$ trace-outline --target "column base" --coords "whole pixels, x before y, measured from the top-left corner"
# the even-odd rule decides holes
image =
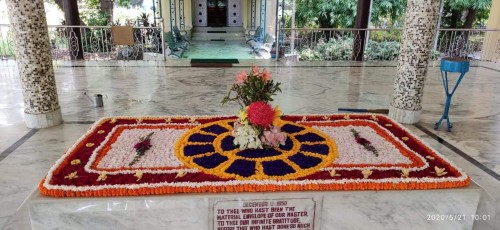
[[[421,113],[422,110],[415,111],[411,110],[406,110],[397,108],[390,105],[389,112],[389,117],[400,123],[407,124],[415,124],[419,122]]]
[[[61,111],[62,110],[58,109],[57,110],[42,114],[31,114],[25,113],[25,122],[27,127],[33,129],[46,128],[59,125],[63,123]]]

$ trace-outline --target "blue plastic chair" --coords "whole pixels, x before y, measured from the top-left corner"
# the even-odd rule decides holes
[[[442,116],[439,121],[435,125],[435,129],[438,129],[444,119],[446,119],[448,128],[448,132],[450,132],[453,126],[449,118],[449,111],[452,97],[466,73],[469,71],[470,64],[469,60],[465,59],[457,58],[443,58],[441,61],[441,67],[440,67],[443,84],[446,96],[445,109]],[[452,91],[449,90],[448,73],[461,73]]]

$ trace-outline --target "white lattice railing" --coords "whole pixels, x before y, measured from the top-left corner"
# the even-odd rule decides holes
[[[134,27],[133,32],[134,40],[135,44],[131,46],[117,46],[113,44],[112,39],[111,26],[48,26],[52,56],[54,60],[73,60],[82,50],[84,60],[149,60],[158,61],[163,60],[162,33],[161,27]],[[15,46],[10,26],[4,24],[0,26],[0,57],[5,59],[10,58],[14,58],[14,52]],[[77,36],[78,32],[82,36]]]
[[[287,56],[294,55],[300,60],[319,60],[342,61],[356,60],[371,61],[391,61],[396,60],[399,55],[399,48],[401,43],[402,33],[402,29],[341,29],[302,28],[298,29],[282,29],[280,35],[280,45],[281,53]],[[432,54],[432,59],[436,59],[446,56],[467,58],[474,60],[486,60],[481,54],[484,43],[489,42],[492,50],[488,50],[488,60],[498,61],[500,57],[500,30],[473,29],[469,30],[465,29],[438,29],[437,39]],[[364,49],[361,49],[362,44],[364,44]]]

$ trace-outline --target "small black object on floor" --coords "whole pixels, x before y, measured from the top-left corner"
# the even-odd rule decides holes
[[[236,64],[239,63],[238,59],[191,59],[191,66],[194,67],[232,67],[232,64]]]

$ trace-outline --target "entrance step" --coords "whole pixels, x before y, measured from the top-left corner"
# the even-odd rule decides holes
[[[197,41],[232,41],[245,40],[244,28],[240,27],[194,27],[192,35],[192,40]]]
[[[214,31],[218,31],[235,32],[242,32],[244,31],[243,27],[194,27],[193,30],[193,32],[201,32]]]

